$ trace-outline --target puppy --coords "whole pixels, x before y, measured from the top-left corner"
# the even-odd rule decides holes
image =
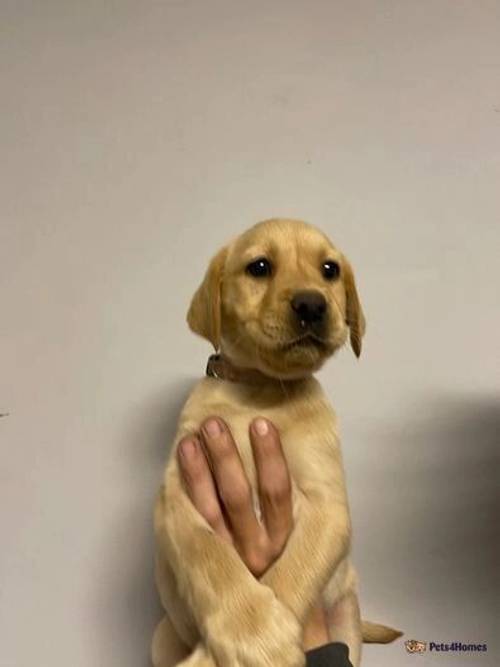
[[[188,667],[302,667],[306,662],[301,646],[303,622],[312,606],[321,596],[331,621],[331,639],[347,643],[354,667],[359,664],[362,640],[386,643],[402,634],[387,627],[360,621],[355,572],[349,558],[351,526],[335,415],[313,373],[349,339],[356,357],[361,353],[365,322],[350,263],[323,233],[303,222],[275,218],[258,224],[216,253],[187,313],[190,328],[220,350],[220,360],[212,365],[212,376],[199,381],[181,413],[175,444],[187,435],[196,433],[202,421],[213,414],[222,418],[232,431],[258,505],[255,472],[248,431],[249,422],[260,414],[277,426],[292,479],[294,529],[282,554],[258,581],[252,576],[232,546],[219,539],[193,507],[184,490],[175,455],[170,457],[155,510],[156,576],[161,599],[167,613],[154,634],[152,652],[154,667],[168,667],[188,647],[192,653],[179,664]]]

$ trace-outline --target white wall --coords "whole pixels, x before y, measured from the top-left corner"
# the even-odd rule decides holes
[[[226,240],[259,219],[276,215],[304,218],[324,228],[355,264],[369,324],[364,356],[358,363],[346,351],[321,374],[341,418],[365,617],[393,623],[418,640],[489,642],[486,656],[428,656],[424,664],[497,666],[498,568],[499,546],[495,504],[500,423],[498,269],[500,254],[500,4],[493,0],[356,1],[333,1],[35,2],[3,0],[1,7],[1,219],[0,412],[1,466],[1,667],[144,667],[159,610],[153,585],[151,507],[177,413],[193,379],[202,372],[209,347],[186,331],[186,306],[211,254]],[[397,667],[419,661],[397,645],[366,649],[365,665]]]

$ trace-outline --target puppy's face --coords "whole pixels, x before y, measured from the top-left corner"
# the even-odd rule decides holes
[[[193,299],[187,320],[194,331],[207,338],[236,364],[246,368],[255,368],[272,377],[288,378],[301,377],[315,371],[350,337],[354,351],[359,357],[365,324],[350,265],[345,258],[320,231],[305,223],[287,220],[268,220],[253,227],[224,249],[213,259],[204,281]]]

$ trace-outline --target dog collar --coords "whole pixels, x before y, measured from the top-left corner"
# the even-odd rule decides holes
[[[206,376],[211,377],[217,379],[225,379],[221,375],[222,369],[221,358],[221,354],[213,354],[209,356],[206,367]]]
[[[216,379],[239,383],[256,384],[264,382],[269,382],[271,379],[256,369],[245,369],[234,366],[231,361],[219,354],[212,354],[208,359],[206,369],[206,376]]]

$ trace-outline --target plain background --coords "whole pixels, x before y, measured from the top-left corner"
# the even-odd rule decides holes
[[[278,215],[307,219],[327,231],[354,263],[369,326],[361,361],[345,350],[320,375],[341,419],[344,451],[355,531],[354,556],[361,573],[363,616],[402,627],[408,639],[489,643],[487,654],[407,656],[402,643],[365,649],[365,666],[437,665],[496,666],[499,662],[498,446],[500,427],[498,268],[500,257],[500,5],[496,0],[376,1],[320,1],[36,2],[3,0],[1,7],[1,281],[0,412],[1,462],[1,667],[146,667],[152,630],[160,614],[152,573],[152,505],[178,412],[194,379],[202,373],[210,346],[187,331],[184,313],[209,259],[221,244],[257,220]]]

